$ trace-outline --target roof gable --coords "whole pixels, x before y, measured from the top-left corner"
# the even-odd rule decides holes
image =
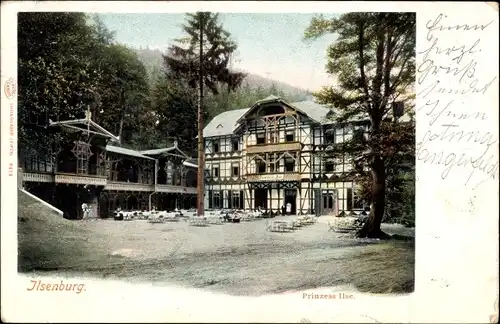
[[[250,113],[250,111],[263,104],[278,101],[294,109],[310,118],[315,122],[319,123],[323,123],[327,122],[326,115],[332,110],[324,105],[321,105],[313,101],[305,101],[290,103],[284,101],[278,97],[272,95],[258,101],[250,108],[232,110],[224,112],[214,117],[206,127],[205,127],[203,132],[205,137],[225,136],[230,135],[240,126],[240,122]]]

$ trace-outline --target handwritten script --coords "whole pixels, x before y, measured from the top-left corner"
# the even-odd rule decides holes
[[[425,134],[417,141],[416,158],[424,163],[438,166],[442,169],[441,177],[444,181],[455,170],[466,170],[466,172],[458,172],[453,176],[464,176],[464,185],[478,186],[488,180],[498,178],[499,162],[495,152],[498,140],[491,129],[492,118],[489,113],[490,106],[477,104],[485,101],[491,92],[498,88],[498,80],[493,69],[488,75],[488,62],[483,59],[488,50],[487,42],[481,38],[492,26],[493,21],[477,23],[472,22],[456,24],[444,14],[440,13],[426,24],[425,43],[422,50],[417,50],[417,82],[421,91],[417,94],[420,100],[418,110],[424,114],[427,128]]]

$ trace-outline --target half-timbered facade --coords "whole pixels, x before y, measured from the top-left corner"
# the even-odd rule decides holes
[[[91,120],[91,115],[87,112],[85,119],[51,122],[49,131],[61,132],[63,140],[53,147],[49,158],[42,158],[35,153],[20,152],[20,171],[21,185],[27,190],[63,211],[68,218],[78,219],[83,217],[82,203],[91,206],[91,217],[111,217],[113,211],[119,208],[123,210],[149,210],[153,208],[160,210],[172,210],[176,208],[188,208],[195,207],[196,199],[196,165],[191,162],[189,157],[177,147],[177,143],[168,148],[140,151],[123,148],[115,144],[120,139]]]
[[[355,185],[352,180],[345,176],[352,164],[345,158],[334,161],[324,153],[327,146],[338,144],[353,136],[354,130],[360,128],[366,131],[368,123],[363,121],[340,126],[333,124],[327,119],[330,109],[311,101],[288,103],[274,95],[259,101],[249,108],[227,111],[215,117],[204,129],[207,178],[206,183],[205,207],[212,208],[262,209],[275,212],[282,212],[282,208],[288,205],[292,214],[336,214],[340,211],[356,210],[364,207],[361,200],[357,198]]]

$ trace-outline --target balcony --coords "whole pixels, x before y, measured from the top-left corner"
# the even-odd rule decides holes
[[[85,175],[65,173],[56,173],[56,174],[40,172],[22,172],[22,180],[25,182],[41,182],[73,184],[84,184],[99,186],[105,186],[107,181],[105,176],[89,175]]]
[[[26,173],[22,172],[22,168],[21,170],[22,176],[22,181],[25,182],[54,182],[54,176],[50,173],[38,173],[30,172]]]
[[[109,181],[108,181],[104,189],[104,190],[123,191],[149,191],[153,192],[154,190],[154,185],[152,184],[138,183],[131,182]]]
[[[247,174],[246,179],[249,182],[265,182],[288,181],[300,181],[301,177],[300,173],[296,172],[289,172],[285,173],[273,173],[251,174]]]
[[[301,143],[299,142],[285,142],[283,143],[271,143],[252,145],[247,146],[246,150],[248,155],[249,154],[266,153],[270,152],[291,151],[297,151],[301,150]]]
[[[90,175],[79,174],[61,173],[56,173],[54,179],[55,183],[77,184],[81,184],[86,185],[84,184],[99,186],[105,186],[107,182],[106,176]]]
[[[180,193],[195,194],[197,193],[197,189],[198,188],[194,187],[176,186],[172,185],[158,184],[156,188],[157,192],[166,193]]]

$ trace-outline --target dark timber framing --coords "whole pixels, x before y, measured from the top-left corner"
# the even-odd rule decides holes
[[[214,121],[208,124],[206,129],[216,129],[214,136],[206,130],[205,139],[205,150],[207,174],[206,189],[208,193],[206,199],[209,208],[235,208],[234,204],[226,202],[230,199],[229,194],[235,191],[242,192],[244,196],[241,209],[254,209],[258,207],[275,212],[281,212],[283,206],[291,201],[293,213],[309,213],[324,214],[363,208],[356,195],[356,185],[346,176],[350,163],[345,159],[331,160],[326,157],[325,151],[328,146],[340,143],[353,134],[354,128],[365,127],[367,123],[363,122],[341,125],[326,124],[312,117],[319,109],[325,116],[329,110],[316,104],[290,104],[273,95],[258,102],[248,110],[242,110],[239,116],[230,123],[216,125]],[[232,174],[232,165],[240,166],[238,175]],[[224,131],[224,125],[234,127],[230,130]],[[307,111],[300,109],[301,106],[309,109]]]

